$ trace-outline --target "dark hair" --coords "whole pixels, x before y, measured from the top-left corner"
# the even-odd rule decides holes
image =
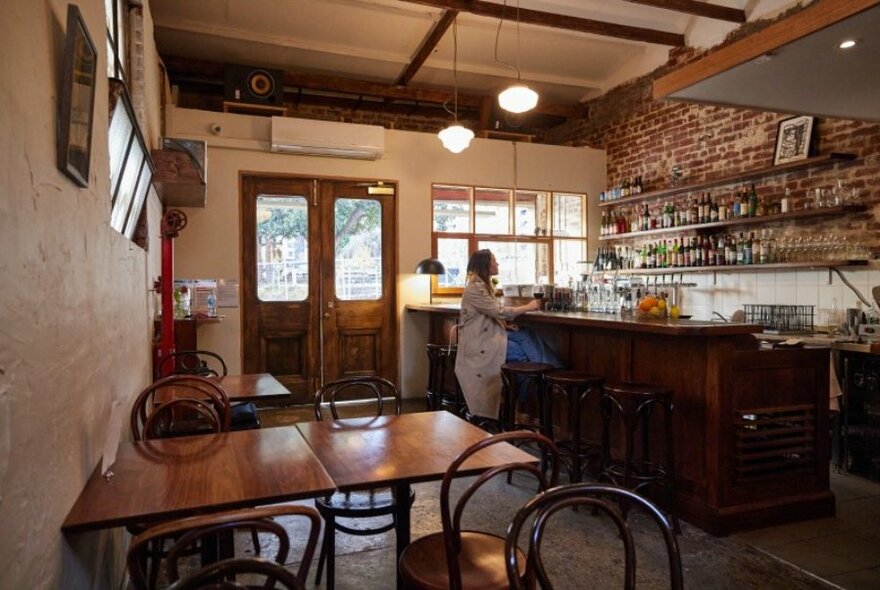
[[[491,250],[487,249],[481,249],[473,252],[470,257],[467,268],[468,276],[475,276],[481,279],[485,284],[490,294],[494,296],[495,290],[491,281],[491,277],[489,269],[491,264],[492,256]]]

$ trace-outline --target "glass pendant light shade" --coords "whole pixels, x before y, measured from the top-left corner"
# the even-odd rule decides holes
[[[523,84],[517,83],[509,87],[500,93],[498,97],[498,102],[502,109],[514,113],[523,113],[532,109],[537,105],[538,99],[538,95],[534,90]]]
[[[466,149],[474,137],[473,131],[457,123],[448,127],[439,132],[438,136],[444,147],[453,153],[459,153]]]

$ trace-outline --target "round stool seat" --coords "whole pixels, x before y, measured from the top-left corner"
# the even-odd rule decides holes
[[[561,385],[595,384],[604,381],[602,377],[592,374],[586,372],[570,370],[559,370],[546,375],[547,381],[557,383]]]
[[[501,369],[512,373],[521,374],[530,374],[535,373],[542,374],[553,370],[554,366],[548,363],[530,362],[513,362],[511,363],[504,363],[501,367]]]
[[[457,355],[457,344],[445,344],[427,343],[426,348],[428,359],[428,382],[426,390],[426,409],[430,411],[446,410],[459,415],[464,415],[466,404],[454,371]]]
[[[606,393],[620,394],[634,396],[661,397],[668,397],[672,395],[672,390],[655,384],[643,383],[629,383],[614,382],[605,384],[604,389]]]

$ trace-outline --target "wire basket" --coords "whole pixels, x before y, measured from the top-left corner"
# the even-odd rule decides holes
[[[810,332],[814,331],[814,323],[815,305],[791,305],[745,304],[744,307],[746,323],[758,324],[762,325],[767,333],[792,334]]]

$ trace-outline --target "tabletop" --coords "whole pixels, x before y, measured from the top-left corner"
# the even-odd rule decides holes
[[[288,399],[291,393],[281,382],[269,373],[257,373],[255,374],[229,375],[220,377],[209,377],[221,385],[226,392],[231,402]],[[161,404],[176,398],[174,386],[160,388],[154,395],[154,403]],[[189,389],[184,396],[191,397],[192,393]]]
[[[469,446],[490,436],[485,431],[448,412],[440,411],[367,418],[297,423],[296,426],[340,489],[352,489],[385,486],[403,482],[412,483],[441,479],[452,461]],[[508,444],[492,446],[479,453],[464,464],[461,475],[475,474],[495,466],[510,462],[538,462],[535,457]]]
[[[121,443],[112,469],[115,475],[108,483],[100,473],[99,463],[61,527],[64,532],[77,532],[186,516],[204,512],[247,507],[318,496],[334,491],[336,485],[296,428],[291,426],[146,441]]]

